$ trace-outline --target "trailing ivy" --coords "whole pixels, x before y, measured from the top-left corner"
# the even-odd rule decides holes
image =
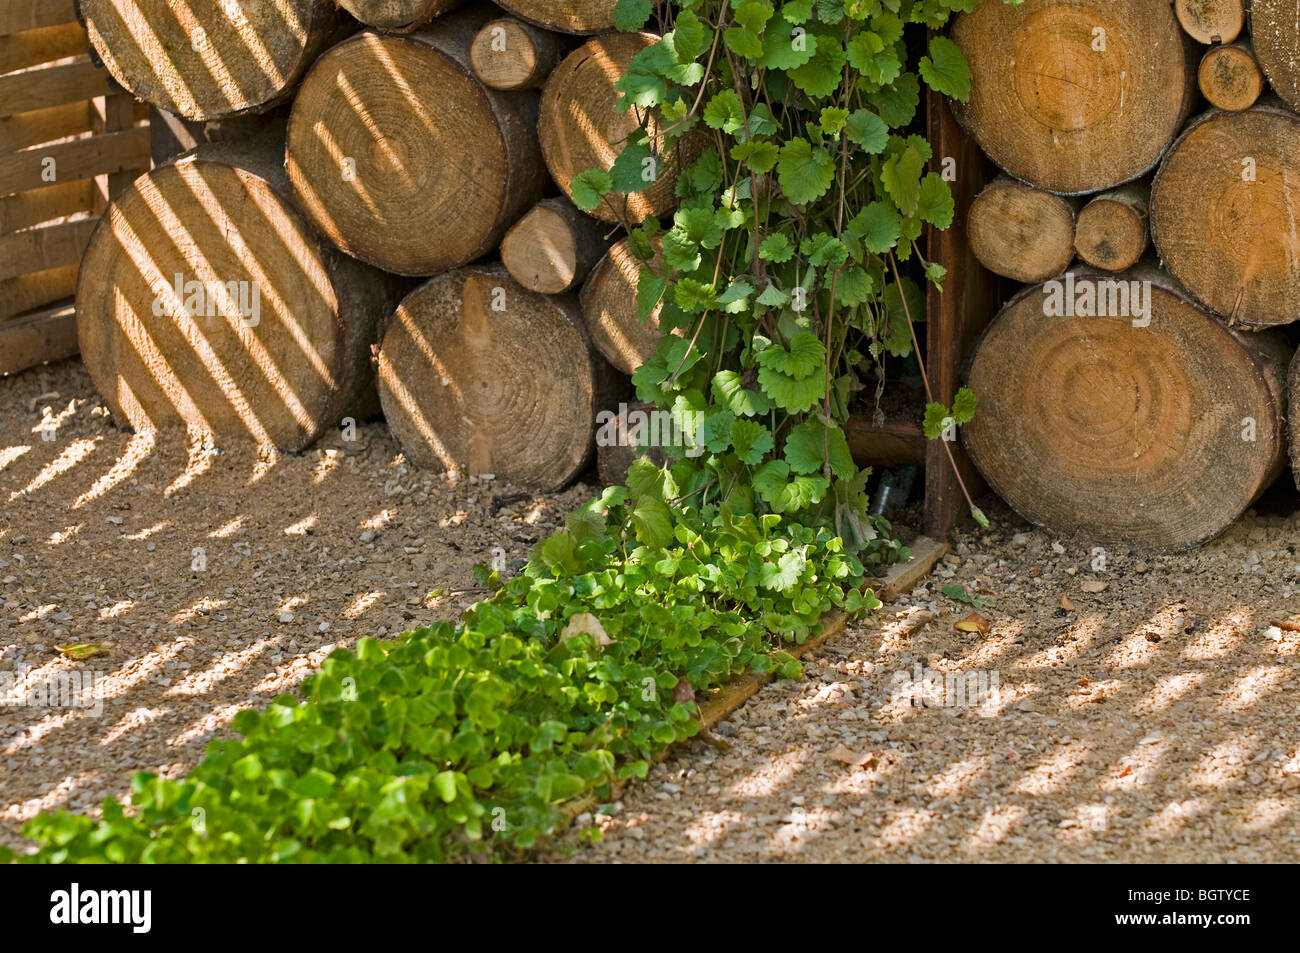
[[[844,427],[868,365],[916,353],[914,322],[924,320],[923,282],[941,285],[946,271],[923,258],[917,241],[927,223],[942,230],[952,223],[955,202],[941,174],[927,170],[933,149],[915,127],[923,86],[960,100],[968,96],[971,77],[963,55],[950,39],[918,30],[942,28],[953,12],[971,9],[979,0],[714,0],[619,0],[616,21],[622,30],[658,29],[663,39],[636,54],[618,88],[621,111],[633,110],[642,123],[609,171],[587,170],[573,181],[574,200],[588,211],[605,201],[622,210],[632,249],[643,262],[637,301],[641,321],[661,306],[659,323],[669,334],[633,377],[640,397],[670,411],[709,451],[681,482],[682,495],[725,500],[737,509],[791,514],[813,525],[828,515],[853,552],[876,545],[876,529],[864,521],[867,476],[851,459]],[[668,166],[665,155],[676,161],[679,205],[670,223],[629,220],[618,195],[646,189]],[[953,410],[931,400],[926,434],[935,438],[972,418],[975,396],[963,389]],[[651,265],[662,248],[662,271]]]
[[[466,613],[462,622],[417,629],[390,643],[362,638],[355,651],[336,649],[304,686],[305,700],[282,694],[264,712],[242,711],[231,725],[243,739],[212,741],[202,762],[181,780],[140,773],[132,779],[134,814],[106,798],[101,821],[64,812],[36,817],[23,830],[42,845],[32,862],[432,862],[518,856],[565,821],[565,805],[588,791],[609,800],[612,786],[645,774],[653,755],[699,731],[697,694],[750,670],[799,677],[800,664],[779,648],[783,639],[800,643],[819,631],[819,619],[833,607],[852,613],[879,606],[872,594],[860,592],[865,568],[829,530],[801,526],[775,515],[741,515],[722,505],[669,509],[664,500],[665,473],[638,462],[628,482],[636,489],[612,488],[567,518],[567,527],[540,545],[526,570]],[[481,568],[484,582],[500,583]]]

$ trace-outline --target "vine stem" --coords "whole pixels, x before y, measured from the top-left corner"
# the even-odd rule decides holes
[[[929,403],[935,402],[919,343],[911,317],[895,256],[890,254],[889,259],[895,278],[912,342]],[[978,510],[969,492],[948,442],[941,437],[940,441],[943,445],[954,475],[972,513]]]

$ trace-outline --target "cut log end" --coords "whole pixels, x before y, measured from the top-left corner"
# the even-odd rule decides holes
[[[557,36],[512,18],[500,18],[487,23],[475,38],[470,53],[471,63],[475,73],[484,84],[495,89],[514,90],[540,87],[563,58],[563,46]]]
[[[1187,34],[1198,43],[1204,44],[1221,43],[1225,44],[1234,42],[1245,27],[1246,17],[1246,0],[1175,0],[1174,9],[1179,23]]]
[[[93,49],[124,89],[157,107],[193,120],[209,120],[261,110],[286,97],[318,52],[335,37],[341,21],[333,0],[283,0],[277,3],[195,3],[184,0],[80,0],[80,11]]]
[[[1089,265],[1109,271],[1124,271],[1138,263],[1149,245],[1148,217],[1148,192],[1144,187],[1133,186],[1100,195],[1091,201],[1080,211],[1077,221],[1074,244],[1080,258]]]
[[[997,274],[1022,282],[1037,282],[1062,273],[1069,265],[1074,256],[1075,202],[1003,176],[983,189],[973,202],[968,214],[967,232],[972,251],[985,267]]]
[[[571,298],[542,296],[522,288],[499,266],[455,270],[426,282],[403,300],[389,324],[379,354],[379,392],[390,428],[413,465],[471,475],[489,473],[518,484],[552,490],[563,487],[581,471],[591,457],[597,408],[607,397],[609,372],[592,352],[576,304]]]
[[[638,134],[641,125],[636,110],[616,111],[620,94],[614,87],[626,71],[634,55],[657,41],[651,34],[612,34],[594,38],[567,56],[548,80],[543,90],[538,130],[547,167],[556,183],[571,197],[571,182],[576,175],[594,167],[608,171],[630,137]],[[676,207],[675,186],[679,163],[689,159],[691,137],[678,143],[675,154],[664,154],[664,138],[654,117],[647,119],[654,152],[643,171],[649,184],[643,191],[632,193],[611,192],[591,215],[611,223],[629,219],[637,223],[650,216],[663,216]]]
[[[516,16],[546,29],[573,34],[592,34],[609,33],[615,29],[614,12],[617,0],[569,0],[559,3],[554,0],[499,0],[497,5]]]
[[[467,0],[335,0],[339,6],[361,23],[388,31],[408,31],[426,24],[434,18],[457,8],[464,4]]]
[[[149,432],[179,421],[197,431],[221,437],[250,437],[262,445],[299,451],[346,414],[362,415],[377,410],[369,349],[376,339],[378,319],[395,299],[390,279],[338,254],[325,244],[286,197],[278,142],[272,140],[257,164],[207,157],[202,150],[142,177],[110,207],[92,237],[83,263],[77,298],[78,333],[85,366],[119,423]]]
[[[1208,115],[1187,130],[1170,151],[1154,181],[1151,196],[1151,228],[1153,241],[1170,273],[1203,302],[1238,325],[1261,328],[1289,323],[1300,317],[1300,238],[1294,224],[1300,217],[1300,117],[1280,107],[1258,106],[1240,113],[1219,112]]]
[[[1251,42],[1257,62],[1275,92],[1293,109],[1300,108],[1300,17],[1297,12],[1295,0],[1252,0],[1250,10]]]
[[[1209,540],[1230,525],[1276,477],[1282,464],[1280,389],[1272,354],[1264,354],[1260,335],[1236,335],[1171,286],[1149,282],[1148,315],[1066,316],[1050,303],[1062,282],[1027,289],[1004,308],[976,348],[968,383],[980,397],[980,411],[964,432],[968,450],[991,486],[1025,518],[1058,532],[1077,534],[1097,543],[1121,543],[1145,549],[1180,550]],[[1117,288],[1133,278],[1140,289],[1147,274],[1113,276],[1090,272],[1076,276],[1076,294],[1089,279],[1097,296],[1106,295],[1104,281]]]
[[[1020,6],[986,2],[956,18],[952,36],[965,53],[971,68],[971,93],[968,103],[953,103],[954,113],[996,163],[1018,179],[1065,195],[1105,190],[1140,177],[1156,164],[1190,110],[1195,89],[1194,66],[1188,61],[1190,42],[1177,26],[1168,0],[1028,0]]]
[[[566,198],[545,199],[527,213],[505,236],[500,249],[502,262],[515,280],[529,290],[546,294],[558,294],[574,288],[585,279],[607,248],[604,233],[606,226],[578,211]]]
[[[653,355],[662,336],[658,321],[662,306],[656,306],[644,323],[638,320],[637,291],[643,262],[632,253],[628,241],[624,239],[614,244],[593,270],[582,290],[581,301],[588,328],[595,346],[613,366],[628,375]],[[657,273],[662,274],[664,265],[659,253],[648,266]]]
[[[399,37],[365,32],[341,43],[322,56],[303,82],[289,121],[287,168],[298,199],[318,227],[346,253],[389,271],[412,276],[435,274],[482,256],[498,245],[507,228],[541,197],[546,177],[534,132],[536,93],[488,90],[473,75],[468,64],[468,46],[489,15],[485,7],[439,18],[431,29]]]
[[[1198,84],[1204,96],[1215,107],[1229,111],[1242,111],[1254,105],[1264,91],[1264,78],[1248,45],[1244,44],[1212,47],[1202,59],[1198,72]]]

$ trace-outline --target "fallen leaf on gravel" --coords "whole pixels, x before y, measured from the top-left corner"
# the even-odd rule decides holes
[[[593,640],[598,647],[612,644],[616,641],[610,638],[597,617],[589,613],[577,613],[570,617],[560,635],[561,642],[582,634],[589,634],[593,636]]]
[[[1093,580],[1085,580],[1080,584],[1080,588],[1085,592],[1093,594],[1098,594],[1108,589],[1109,583],[1105,581]]]
[[[856,752],[846,746],[840,745],[828,753],[828,758],[846,765],[855,766],[868,766],[876,760],[874,754],[867,752]]]
[[[675,701],[682,703],[690,702],[695,700],[695,693],[689,681],[681,678],[675,687],[674,692],[674,697]]]
[[[1269,624],[1283,630],[1286,631],[1300,632],[1300,623],[1285,621],[1275,621]]]
[[[1122,778],[1128,776],[1132,770],[1131,766],[1126,766],[1123,770],[1114,776],[1116,778]]]
[[[85,643],[65,646],[55,646],[55,650],[67,658],[78,661],[108,654],[110,646],[102,643]]]
[[[988,633],[991,629],[990,623],[983,617],[977,613],[972,613],[954,625],[959,631],[979,633],[981,634]]]
[[[1062,595],[1059,605],[1062,610],[1069,612],[1074,610],[1075,606],[1066,593]]]

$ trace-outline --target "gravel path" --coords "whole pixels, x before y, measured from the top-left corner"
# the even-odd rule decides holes
[[[1117,548],[1104,552],[1028,529],[1002,508],[990,507],[996,532],[963,538],[927,584],[826,645],[805,663],[806,681],[771,684],[720,727],[730,751],[694,741],[599,816],[580,819],[603,829],[599,844],[573,834],[550,857],[581,862],[956,862],[960,861],[1293,862],[1300,860],[1300,633],[1270,624],[1300,621],[1300,515],[1248,518],[1219,541],[1194,553],[1143,559]],[[973,611],[938,592],[954,582],[997,606],[978,610],[993,626],[988,634],[958,631],[953,625]]]
[[[448,484],[443,476],[408,471],[382,423],[361,426],[350,443],[336,431],[303,456],[261,457],[251,445],[232,445],[215,454],[187,448],[181,433],[154,443],[114,429],[80,363],[67,362],[0,380],[0,741],[0,841],[16,847],[22,821],[49,808],[95,809],[105,794],[125,795],[132,772],[147,769],[175,777],[200,759],[206,743],[243,707],[264,707],[277,692],[291,691],[332,648],[368,635],[393,634],[436,619],[451,617],[484,594],[473,589],[472,565],[520,558],[593,489],[581,484],[554,498],[523,493],[501,482]],[[109,654],[77,663],[58,656],[54,646],[92,642],[112,645]],[[102,705],[75,706],[83,689],[106,696]]]
[[[599,844],[572,833],[547,858],[578,861],[1294,861],[1300,858],[1300,632],[1271,624],[1300,621],[1300,514],[1250,516],[1222,539],[1194,553],[1142,558],[1030,530],[1003,509],[990,507],[996,531],[962,538],[931,581],[806,659],[807,680],[765,688],[718,729],[729,751],[695,741],[586,823],[604,829]],[[448,484],[442,477],[408,472],[382,425],[362,426],[351,443],[334,434],[305,456],[263,459],[245,446],[210,455],[171,437],[155,445],[111,428],[80,365],[68,363],[0,380],[0,592],[0,690],[19,680],[0,708],[0,840],[16,846],[21,822],[44,808],[92,809],[105,794],[124,795],[133,770],[181,774],[240,709],[292,689],[333,646],[451,616],[476,597],[470,567],[497,557],[518,559],[593,488],[540,498],[498,485]],[[12,705],[13,697],[74,672],[106,697],[102,709]],[[978,609],[993,626],[986,634],[953,627],[973,610],[938,592],[952,583],[995,605]],[[78,663],[62,659],[55,644],[109,642],[110,654]]]

